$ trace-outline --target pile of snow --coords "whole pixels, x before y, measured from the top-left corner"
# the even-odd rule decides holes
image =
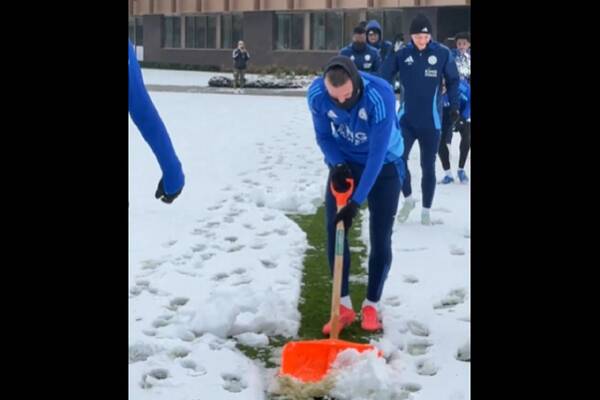
[[[150,85],[198,86],[205,87],[211,86],[222,87],[231,87],[231,82],[233,78],[233,73],[197,71],[158,69],[144,68],[142,71],[145,84]],[[245,74],[247,87],[254,87],[256,86],[250,86],[251,82],[258,82],[260,85],[256,87],[275,88],[279,83],[284,85],[280,87],[308,88],[316,76],[297,76],[293,75],[281,76],[265,74]],[[210,84],[211,80],[218,84],[214,85]],[[225,83],[225,86],[221,86],[219,82]]]
[[[313,213],[323,201],[327,171],[316,141],[305,98],[150,92],[166,125],[186,173],[186,186],[181,196],[170,206],[156,200],[153,195],[160,173],[155,158],[132,122],[129,129],[130,173],[130,231],[129,338],[130,399],[265,399],[266,372],[236,349],[236,343],[258,347],[268,345],[268,335],[296,336],[300,321],[298,310],[304,254],[308,246],[306,235],[285,213]],[[393,239],[393,261],[380,304],[385,332],[375,345],[384,352],[385,359],[345,354],[338,378],[345,383],[329,388],[341,398],[351,392],[369,397],[369,390],[380,389],[380,393],[421,400],[468,399],[470,370],[470,272],[469,185],[438,185],[431,216],[443,220],[443,225],[421,226],[418,206],[405,224],[395,224]],[[420,196],[419,144],[415,144],[410,161],[415,198]],[[364,211],[361,237],[368,246],[368,211]],[[458,135],[451,148],[452,162],[457,163]],[[442,176],[441,166],[437,162],[438,174]]]

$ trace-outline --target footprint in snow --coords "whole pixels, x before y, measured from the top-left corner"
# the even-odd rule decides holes
[[[417,374],[424,376],[432,376],[436,375],[439,370],[439,367],[435,364],[433,360],[429,359],[426,359],[422,360],[418,360],[416,363]]]
[[[409,330],[413,335],[418,336],[426,337],[429,336],[430,332],[428,327],[424,324],[414,320],[411,320],[407,322],[407,326]]]
[[[463,303],[466,296],[466,290],[461,288],[450,291],[448,295],[438,302],[434,304],[433,309],[444,309],[451,308],[459,304]]]
[[[465,254],[465,250],[455,245],[451,245],[450,248],[450,254],[453,255],[463,255]]]
[[[403,282],[411,284],[417,283],[419,281],[418,278],[413,275],[404,275],[403,278]]]
[[[223,388],[229,392],[234,393],[238,393],[247,388],[248,386],[247,384],[241,376],[237,374],[227,373],[220,374],[223,379]]]

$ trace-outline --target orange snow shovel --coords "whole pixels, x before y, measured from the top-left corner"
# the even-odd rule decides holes
[[[344,226],[343,221],[339,221],[336,227],[335,255],[331,311],[331,331],[329,339],[289,342],[283,347],[280,374],[291,376],[303,382],[317,382],[324,378],[339,353],[347,349],[353,348],[360,352],[371,350],[375,350],[375,346],[355,343],[338,339],[339,331],[339,316],[342,274],[343,270]],[[354,179],[346,179],[350,186],[346,192],[337,192],[331,184],[331,190],[335,198],[338,211],[346,204],[353,191],[354,185]]]

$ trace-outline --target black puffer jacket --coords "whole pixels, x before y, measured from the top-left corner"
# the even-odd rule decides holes
[[[239,69],[246,69],[247,67],[247,61],[249,60],[250,56],[248,51],[242,51],[238,48],[234,49],[234,50],[232,55],[234,60],[234,68]]]

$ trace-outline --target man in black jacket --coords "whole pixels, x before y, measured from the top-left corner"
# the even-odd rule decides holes
[[[236,92],[241,93],[243,90],[245,82],[245,71],[247,67],[247,62],[250,57],[248,52],[245,47],[244,42],[240,40],[238,43],[238,47],[234,50],[232,55],[234,62],[233,69],[234,79],[233,83],[234,91],[236,90],[239,85],[240,89]]]

